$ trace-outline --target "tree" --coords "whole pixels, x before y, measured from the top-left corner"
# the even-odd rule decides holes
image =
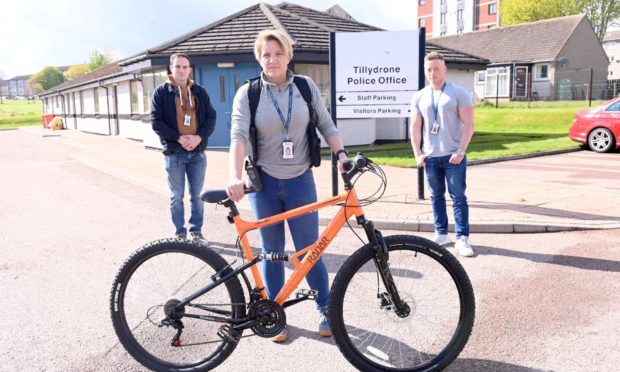
[[[77,64],[79,65],[74,65],[72,66],[64,72],[64,75],[66,79],[71,80],[88,73],[86,64]]]
[[[617,0],[502,0],[500,3],[500,9],[501,25],[504,26],[570,15],[585,13],[588,17],[598,38],[601,43],[609,25],[612,25],[614,21],[620,17],[620,2]]]
[[[104,66],[110,63],[113,59],[110,51],[106,50],[102,52],[95,50],[90,53],[89,60],[86,65],[87,72],[89,72]]]
[[[33,93],[37,94],[43,91],[45,91],[64,82],[65,80],[64,75],[55,67],[49,66],[44,68],[38,72],[29,79],[27,84]]]

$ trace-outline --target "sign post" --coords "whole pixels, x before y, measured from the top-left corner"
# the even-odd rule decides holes
[[[338,119],[379,118],[408,118],[410,114],[410,104],[414,93],[423,87],[424,80],[419,77],[423,70],[420,66],[424,53],[424,40],[421,36],[425,31],[411,30],[413,31],[374,31],[368,32],[330,33],[330,62],[331,114],[335,124]],[[336,158],[332,157],[334,164],[332,177],[333,195],[337,195],[337,173],[335,165]]]

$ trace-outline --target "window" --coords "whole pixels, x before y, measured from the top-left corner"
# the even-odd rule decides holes
[[[418,28],[422,28],[425,27],[425,18],[422,17],[418,19]]]
[[[486,70],[485,96],[488,97],[507,97],[509,93],[509,72],[508,67],[500,67],[498,68],[490,68]]]
[[[445,5],[446,4],[446,0],[441,0],[440,3],[440,5]]]
[[[458,11],[457,9],[457,21],[462,21],[463,19],[463,9],[459,9]]]
[[[320,91],[323,98],[325,104],[329,107],[330,98],[329,71],[329,66],[326,64],[305,64],[299,63],[295,65],[295,73],[308,76],[312,78],[317,85]]]
[[[139,98],[138,85],[138,81],[133,80],[131,81],[130,82],[130,94],[131,110],[131,114],[139,114]]]
[[[164,69],[148,73],[143,73],[142,77],[143,97],[143,101],[144,113],[150,113],[151,98],[154,91],[156,87],[165,82],[167,78],[167,71]]]
[[[607,108],[605,111],[610,112],[620,112],[620,101],[618,101],[608,107]]]
[[[476,84],[479,85],[483,85],[485,81],[485,76],[486,72],[484,71],[477,71],[476,74]]]
[[[489,3],[488,6],[488,14],[491,15],[496,14],[496,3]]]
[[[440,24],[442,25],[446,24],[446,15],[445,13],[441,13],[440,16]]]
[[[534,80],[539,81],[549,80],[549,69],[550,65],[548,64],[540,64],[534,66]]]
[[[99,113],[99,92],[98,88],[94,88],[93,91],[94,109],[94,113],[97,114]]]

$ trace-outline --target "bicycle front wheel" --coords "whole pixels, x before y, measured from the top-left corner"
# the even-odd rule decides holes
[[[191,302],[176,316],[180,322],[172,326],[166,316],[170,308],[213,281],[212,276],[225,268],[227,263],[220,255],[208,248],[188,241],[167,239],[148,244],[137,251],[123,264],[114,281],[110,301],[111,319],[118,338],[129,353],[141,364],[153,370],[195,371],[212,369],[224,361],[236,347],[236,343],[218,336],[218,331],[222,323],[184,316],[190,314],[225,318],[240,318],[245,316],[244,294],[238,279],[234,277]],[[182,331],[179,342],[174,344],[174,340],[180,327]]]
[[[432,371],[442,369],[457,357],[467,342],[474,323],[475,303],[472,286],[462,266],[447,250],[429,240],[413,236],[392,236],[384,238],[389,251],[389,265],[399,296],[409,307],[409,313],[398,315],[391,304],[384,285],[378,273],[374,260],[376,251],[369,245],[364,246],[347,259],[335,277],[330,294],[330,322],[335,340],[343,355],[357,368],[364,371]]]

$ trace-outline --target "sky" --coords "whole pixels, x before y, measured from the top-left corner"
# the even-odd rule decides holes
[[[116,60],[125,58],[212,23],[256,4],[259,0],[184,0],[180,1],[162,0],[96,0],[92,1],[74,0],[19,0],[2,2],[2,26],[0,30],[0,78],[9,79],[15,76],[33,74],[48,66],[67,66],[86,62],[93,50],[108,50]],[[416,28],[416,21],[413,17],[415,0],[384,0],[379,2],[366,0],[293,0],[288,2],[323,11],[337,3],[358,21],[392,31],[407,30]],[[276,5],[283,1],[264,0],[265,3]]]

